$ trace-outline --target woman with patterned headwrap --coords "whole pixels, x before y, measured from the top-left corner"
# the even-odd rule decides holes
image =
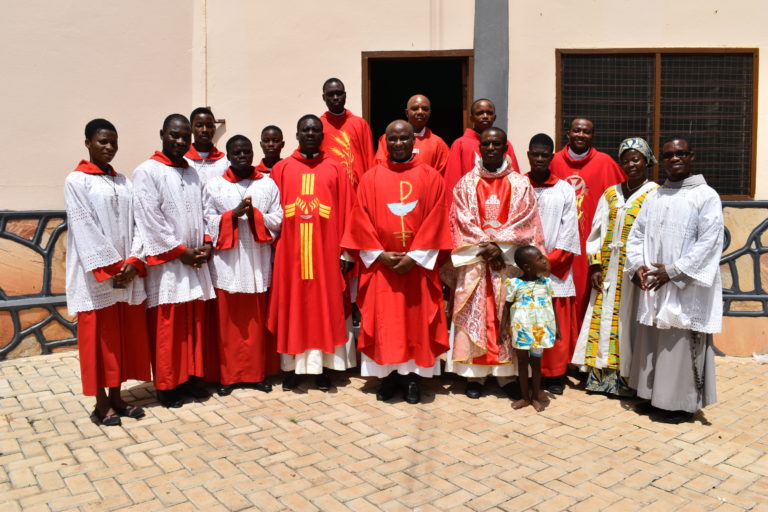
[[[629,373],[632,350],[633,300],[638,291],[623,279],[626,256],[625,244],[631,228],[648,193],[659,186],[647,178],[647,169],[657,163],[652,151],[646,141],[641,138],[628,138],[621,143],[618,153],[621,167],[628,178],[625,182],[608,188],[599,201],[586,247],[589,264],[589,282],[592,288],[589,306],[586,313],[572,361],[585,371],[589,371],[586,390],[621,396],[631,396],[635,393],[628,387],[627,378]]]

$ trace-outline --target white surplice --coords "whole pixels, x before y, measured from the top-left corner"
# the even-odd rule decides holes
[[[238,219],[238,244],[234,248],[220,251],[214,250],[210,267],[213,283],[216,288],[232,293],[264,293],[270,288],[272,273],[272,244],[268,242],[256,242],[251,233],[248,218],[244,215]],[[208,181],[203,190],[203,201],[205,209],[206,225],[215,247],[218,241],[221,218],[224,213],[237,207],[244,197],[251,196],[253,207],[262,213],[264,224],[274,240],[279,235],[283,217],[278,188],[273,180],[266,176],[256,180],[244,179],[234,184],[220,176]]]
[[[722,292],[720,265],[724,234],[722,204],[716,191],[708,186],[702,175],[694,175],[679,183],[668,182],[648,195],[627,239],[627,259],[625,271],[631,278],[642,265],[653,270],[653,263],[664,264],[671,281],[659,289],[641,292],[638,303],[638,321],[642,324],[663,329],[672,327],[706,333],[719,333],[722,325]]]
[[[99,283],[93,275],[93,270],[111,265],[131,257],[142,259],[141,242],[135,231],[132,184],[125,176],[119,173],[115,176],[90,174],[76,170],[66,177],[64,185],[64,194],[69,234],[67,238],[66,277],[66,295],[69,314],[106,308],[120,302],[136,305],[141,304],[146,298],[143,279],[138,276],[123,288],[113,288],[111,279]]]
[[[190,167],[196,171],[203,186],[204,185],[213,178],[223,175],[230,166],[230,163],[226,156],[219,159],[218,160],[194,159],[184,156],[185,160],[189,163]]]
[[[196,171],[191,167],[184,168],[168,166],[158,161],[150,159],[141,164],[133,173],[134,203],[136,224],[146,256],[159,256],[181,245],[190,248],[200,247],[204,242],[205,231],[203,213],[201,182]],[[177,258],[161,265],[147,266],[147,276],[145,283],[147,294],[147,308],[163,304],[182,303],[200,299],[210,300],[215,296],[207,262],[197,268],[184,264]]]
[[[553,186],[538,187],[532,182],[537,200],[544,234],[544,243],[547,254],[558,248],[576,255],[580,254],[580,246],[575,193],[574,189],[566,180],[558,180]],[[575,289],[573,279],[573,273],[572,268],[564,280],[554,275],[550,276],[555,297],[568,297],[575,296]]]

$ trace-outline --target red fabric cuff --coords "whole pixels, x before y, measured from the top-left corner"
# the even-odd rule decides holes
[[[216,246],[214,247],[218,250],[222,250],[231,249],[235,247],[238,241],[238,232],[237,219],[233,217],[231,210],[224,213],[220,218],[219,233]]]
[[[552,274],[562,280],[566,278],[571,268],[574,256],[573,253],[559,249],[555,249],[547,255],[550,265],[551,274]]]
[[[143,261],[135,257],[130,257],[124,262],[133,265],[137,270],[137,275],[141,277],[146,277],[147,274],[146,267]]]
[[[266,242],[270,242],[273,240],[269,231],[264,224],[263,214],[257,208],[252,208],[253,214],[253,218],[251,222],[249,222],[249,227],[254,237],[255,241],[262,243]]]
[[[124,261],[120,261],[113,264],[103,267],[95,269],[93,271],[94,276],[98,282],[102,282],[107,280],[111,278],[120,272],[123,265]]]
[[[163,264],[173,260],[179,257],[187,248],[182,244],[164,253],[158,255],[152,256],[147,256],[146,261],[147,265],[152,266]]]
[[[210,235],[209,234],[205,234],[203,243],[211,243],[212,245],[212,239]]]

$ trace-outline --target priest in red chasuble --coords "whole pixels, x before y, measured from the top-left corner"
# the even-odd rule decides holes
[[[576,309],[577,321],[576,330],[579,331],[589,302],[590,294],[590,287],[588,283],[588,265],[585,244],[591,230],[592,222],[599,200],[606,189],[626,180],[626,176],[616,162],[608,154],[597,151],[592,145],[594,126],[590,120],[583,118],[577,118],[572,121],[567,135],[569,142],[564,148],[555,154],[550,166],[553,175],[568,182],[575,189],[580,241],[580,255],[574,256],[573,267],[573,277],[576,290]]]
[[[420,162],[432,167],[443,176],[448,160],[449,148],[442,138],[432,132],[427,126],[431,113],[431,102],[426,96],[418,94],[411,97],[407,103],[405,112],[409,123],[413,127],[415,139],[413,154]],[[376,162],[386,165],[389,155],[386,142],[386,133],[379,138],[376,156]]]
[[[356,188],[364,172],[374,165],[374,154],[371,129],[366,121],[345,108],[346,100],[346,93],[344,85],[338,78],[330,78],[323,85],[323,98],[329,110],[321,116],[324,136],[321,150],[325,155],[341,164],[351,184]]]
[[[388,125],[385,134],[389,157],[387,162],[378,164],[364,175],[358,187],[358,202],[348,224],[342,243],[345,248],[358,251],[364,268],[361,272],[358,300],[362,315],[358,344],[362,354],[361,375],[384,378],[376,399],[388,400],[402,387],[407,403],[419,403],[418,377],[432,377],[440,372],[439,355],[449,350],[448,336],[440,281],[436,263],[441,250],[450,250],[451,244],[444,207],[444,183],[438,172],[413,156],[414,135],[412,126],[402,119]]]
[[[505,300],[504,281],[519,274],[519,270],[514,263],[514,253],[519,246],[533,245],[544,250],[543,230],[535,196],[529,180],[515,171],[506,152],[507,140],[504,130],[494,127],[486,130],[480,135],[480,160],[471,172],[465,175],[454,188],[449,218],[454,247],[451,258],[457,274],[454,299],[452,348],[447,361],[446,370],[468,378],[466,393],[469,398],[479,398],[482,394],[482,386],[486,376],[493,375],[511,398],[515,398],[517,392],[511,377],[517,374],[514,354],[508,334],[502,336],[502,343],[498,342],[499,322]]]
[[[495,105],[489,99],[478,99],[473,104],[470,110],[471,120],[473,127],[466,129],[462,137],[455,140],[451,146],[444,176],[446,185],[446,192],[449,205],[452,200],[452,191],[458,181],[466,174],[474,169],[479,154],[480,134],[492,126],[496,119]],[[509,168],[515,172],[519,172],[519,167],[512,144],[508,140],[505,149],[510,161]]]
[[[268,326],[277,339],[277,349],[281,356],[281,368],[287,372],[283,382],[283,389],[294,389],[297,384],[296,374],[315,374],[317,387],[322,390],[330,389],[331,381],[325,369],[344,370],[355,365],[355,349],[347,317],[349,311],[344,301],[345,283],[343,274],[352,269],[352,262],[343,260],[340,242],[348,216],[355,202],[354,190],[342,166],[319,150],[323,139],[323,124],[317,116],[305,115],[299,120],[297,130],[298,150],[275,165],[270,176],[277,185],[284,214],[282,232],[276,244],[272,291],[270,300]]]

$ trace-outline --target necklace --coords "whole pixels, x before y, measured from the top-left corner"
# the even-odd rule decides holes
[[[625,185],[628,192],[628,196],[631,196],[635,191],[639,190],[642,186],[648,182],[648,179],[646,179],[636,187],[634,188],[630,188],[628,183],[626,182],[623,184]]]
[[[103,181],[107,182],[111,187],[113,191],[113,194],[110,201],[113,212],[116,217],[119,215],[119,198],[114,177],[110,175],[109,177],[103,174],[99,175]]]
[[[183,192],[185,187],[184,177],[184,173],[186,169],[187,168],[175,168],[177,171],[179,175],[181,187]]]

